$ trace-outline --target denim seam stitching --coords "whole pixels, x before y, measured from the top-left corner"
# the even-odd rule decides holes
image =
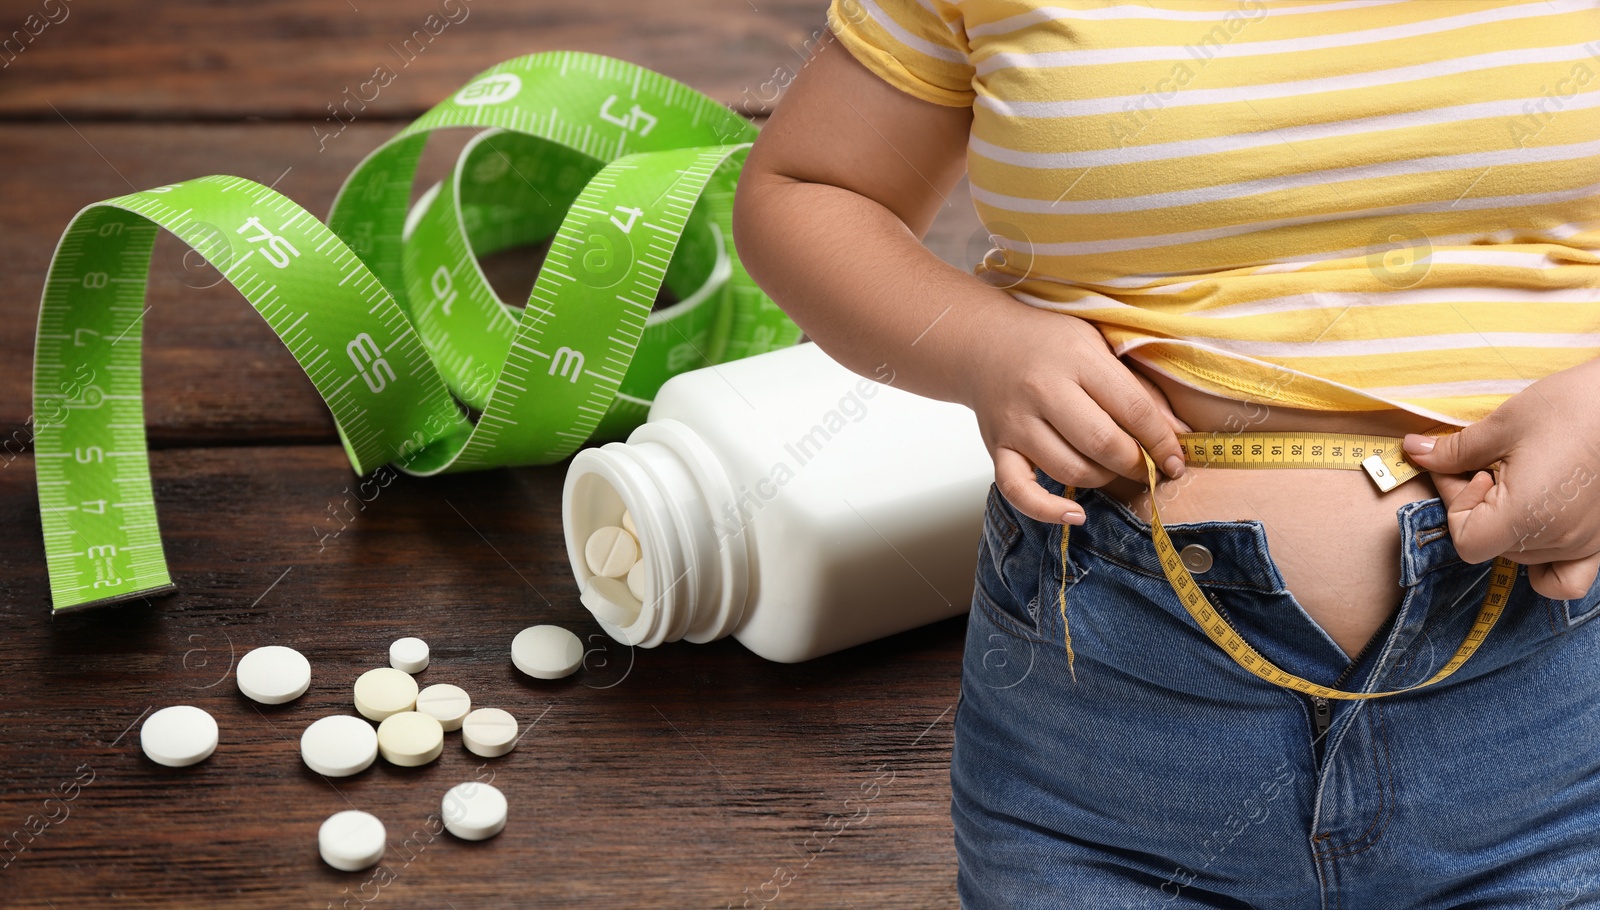
[[[1198,521],[1173,523],[1164,522],[1163,526],[1170,532],[1221,530],[1231,532],[1237,532],[1241,530],[1254,530],[1254,526],[1260,524],[1259,520],[1241,519],[1206,519]],[[1116,518],[1145,539],[1150,539],[1153,526],[1139,517],[1126,505],[1119,500],[1097,488],[1081,488],[1085,492],[1093,492],[1112,506]]]
[[[1329,865],[1332,872],[1332,876],[1336,884],[1333,894],[1333,906],[1334,910],[1342,910],[1343,905],[1342,898],[1343,893],[1342,888],[1342,871],[1332,861],[1333,858],[1329,858]]]
[[[1037,603],[1042,610],[1041,595],[1045,588],[1045,582],[1054,575],[1053,567],[1057,550],[1057,546],[1052,546],[1051,541],[1055,531],[1055,526],[1048,526],[1044,529],[1039,564],[1034,582],[1034,592],[1031,605]],[[1041,614],[1034,612],[1034,617],[1037,625]]]
[[[1022,640],[1044,644],[1049,643],[1038,636],[1037,630],[1026,630],[1018,619],[1012,616],[996,603],[988,592],[984,590],[982,585],[975,585],[974,592],[993,623],[1002,630]]]
[[[1001,549],[1009,549],[1023,532],[1018,524],[996,500],[1003,497],[997,486],[992,485],[991,496],[986,509],[997,525],[1003,523],[1006,529],[1002,541],[1006,545]]]
[[[1411,645],[1396,650],[1393,639],[1402,631],[1400,620],[1422,589],[1420,577],[1417,582],[1407,586],[1399,604],[1389,636],[1381,645],[1370,670],[1366,674],[1367,683],[1361,687],[1363,692],[1377,690],[1383,677],[1393,671],[1400,658],[1406,654]],[[1337,751],[1369,704],[1369,700],[1361,700],[1353,703],[1342,724],[1336,719],[1326,735],[1323,764],[1318,767],[1317,792],[1321,793],[1324,777],[1332,773],[1329,769]],[[1412,548],[1402,548],[1403,560],[1410,560]]]
[[[1144,566],[1130,563],[1104,550],[1087,543],[1078,544],[1081,549],[1091,551],[1105,560],[1121,567],[1155,579],[1166,580],[1165,574],[1148,570]],[[1269,589],[1258,584],[1210,581],[1195,575],[1195,583],[1212,588],[1248,591],[1265,594],[1277,594],[1282,593],[1275,589]]]
[[[1327,848],[1329,858],[1341,858],[1356,855],[1376,845],[1392,819],[1394,807],[1393,788],[1393,766],[1389,759],[1389,737],[1387,721],[1380,706],[1374,704],[1367,714],[1370,723],[1378,732],[1371,745],[1375,777],[1379,776],[1387,769],[1387,786],[1379,786],[1380,804],[1373,818],[1362,832],[1354,839],[1336,847]],[[1381,738],[1383,761],[1379,761],[1378,742]],[[1361,844],[1359,848],[1351,850],[1346,849]]]
[[[1459,564],[1476,565],[1466,563],[1458,557],[1444,559],[1424,570],[1417,572],[1414,567],[1414,562],[1410,574],[1414,575],[1413,584],[1405,587],[1412,587],[1428,576],[1438,571],[1450,568]],[[1407,562],[1411,562],[1411,557],[1408,551]]]
[[[1583,597],[1561,600],[1551,598],[1544,598],[1553,604],[1560,603],[1562,616],[1566,623],[1566,628],[1563,632],[1571,630],[1577,626],[1586,623],[1600,613],[1600,599],[1587,610],[1575,615],[1570,611],[1571,600],[1582,600]]]
[[[975,590],[984,594],[984,602],[992,617],[1018,637],[1032,641],[1043,641],[1033,636],[1038,635],[1037,589],[1032,599],[1025,603],[1013,592],[1007,569],[1016,549],[1024,540],[1024,531],[1008,512],[998,485],[992,482],[986,509],[986,544],[989,551],[988,555],[1000,585],[1012,599],[1029,612],[1034,628],[1029,630],[1020,618],[1012,616],[979,585],[975,585]],[[993,527],[992,536],[987,527]]]
[[[1411,641],[1396,657],[1395,661],[1389,668],[1386,675],[1391,675],[1397,671],[1409,668],[1411,658],[1415,656],[1415,651],[1420,643],[1427,638],[1430,631],[1443,624],[1470,610],[1475,614],[1482,608],[1482,598],[1474,601],[1461,596],[1441,614],[1431,611],[1421,627]]]
[[[1448,528],[1443,526],[1418,530],[1416,533],[1416,543],[1419,545],[1426,545],[1431,543],[1448,534]]]
[[[1323,906],[1329,910],[1340,910],[1342,903],[1340,883],[1340,870],[1331,857],[1327,857],[1314,850],[1314,859],[1318,872],[1318,877],[1323,889]],[[1327,840],[1331,836],[1312,834],[1313,842]]]
[[[1042,545],[1043,551],[1040,563],[1039,592],[1044,593],[1047,581],[1053,598],[1055,591],[1063,579],[1058,572],[1059,536],[1063,525],[1053,524],[1047,528]],[[1085,546],[1081,544],[1075,545],[1068,543],[1067,566],[1071,573],[1064,578],[1069,588],[1082,578],[1087,570],[1079,566],[1077,560],[1072,559],[1072,551]]]

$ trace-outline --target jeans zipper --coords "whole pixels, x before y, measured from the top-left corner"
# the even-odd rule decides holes
[[[1327,697],[1314,695],[1309,697],[1312,705],[1313,741],[1317,764],[1320,766],[1324,758],[1327,732],[1331,726],[1331,701]],[[1388,633],[1395,618],[1395,614],[1391,614],[1373,634],[1330,687],[1337,689],[1344,686],[1353,672],[1380,639],[1387,639]]]
[[[1331,706],[1329,701],[1326,697],[1313,695],[1311,699],[1313,706],[1314,739],[1318,745],[1320,758],[1321,742],[1331,724]]]

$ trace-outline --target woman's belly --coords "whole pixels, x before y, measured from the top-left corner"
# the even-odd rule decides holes
[[[1404,503],[1438,495],[1426,472],[1383,494],[1364,471],[1300,468],[1245,470],[1188,465],[1184,477],[1158,482],[1156,494],[1163,523],[1255,518],[1264,524],[1270,552],[1294,598],[1346,653],[1354,656],[1397,608],[1404,592],[1400,586],[1400,530],[1395,511]],[[1408,432],[1437,433],[1451,426],[1396,409],[1362,412],[1332,412],[1249,404],[1207,394],[1178,383],[1126,357],[1123,361],[1154,390],[1165,394],[1174,414],[1196,432],[1269,430],[1339,432],[1400,437]],[[1151,493],[1146,484],[1119,478],[1101,489],[1149,522]]]

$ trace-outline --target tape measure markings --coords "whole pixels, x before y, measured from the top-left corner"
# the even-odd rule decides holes
[[[642,421],[659,382],[690,363],[659,342],[677,334],[701,361],[733,351],[753,352],[798,341],[799,329],[755,286],[726,239],[736,173],[756,129],[723,106],[671,80],[621,61],[566,52],[520,58],[489,69],[368,156],[345,181],[326,226],[281,194],[238,177],[207,177],[107,200],[82,210],[62,235],[41,306],[35,369],[35,412],[58,400],[63,410],[36,435],[42,520],[56,610],[121,600],[172,588],[159,541],[145,440],[139,360],[145,289],[156,231],[164,227],[216,266],[284,342],[328,404],[347,454],[359,474],[391,461],[411,474],[560,460],[598,431],[619,432]],[[406,274],[410,187],[429,130],[452,126],[503,129],[541,138],[601,161],[569,205],[547,203],[542,217],[558,226],[527,306],[514,311],[482,283],[479,305],[488,334],[510,335],[504,353],[463,348],[452,358],[407,315],[428,312],[429,299]],[[461,241],[443,243],[453,279],[480,272],[458,197],[444,210]],[[540,226],[484,205],[471,211],[498,222],[501,242]],[[467,378],[487,386],[476,426],[452,394]],[[656,295],[669,276],[675,286],[702,281],[684,300],[654,311]],[[559,112],[574,105],[595,110],[595,122],[575,124]],[[456,189],[480,137],[464,151],[448,185]],[[554,73],[576,68],[590,79],[555,84]],[[424,219],[438,199],[419,202]],[[97,385],[104,369],[109,397]]]
[[[631,156],[608,165],[585,188],[552,242],[549,257],[559,267],[541,269],[530,298],[546,302],[548,317],[525,318],[519,325],[518,339],[501,372],[532,379],[530,353],[550,361],[546,377],[567,376],[566,367],[576,359],[569,386],[580,388],[580,374],[593,380],[584,394],[548,381],[543,399],[521,396],[504,401],[492,390],[485,414],[527,413],[533,404],[547,412],[556,399],[573,418],[547,422],[560,442],[549,441],[544,448],[525,448],[525,457],[555,461],[574,450],[593,430],[621,384],[622,376],[612,369],[591,370],[575,339],[583,338],[617,363],[628,364],[666,270],[631,255],[623,275],[611,280],[609,265],[602,266],[601,287],[621,286],[632,275],[632,293],[618,290],[613,299],[634,313],[635,321],[619,323],[615,318],[580,326],[579,321],[592,318],[570,306],[556,311],[552,305],[559,295],[573,296],[584,283],[572,274],[586,271],[575,235],[601,230],[612,235],[610,245],[594,252],[616,254],[623,249],[632,250],[631,233],[610,227],[610,213],[620,208],[605,201],[614,196],[649,196],[641,187],[620,188],[607,171],[668,184],[663,193],[669,203],[660,209],[661,224],[637,223],[645,249],[655,249],[668,261],[701,186],[715,174],[720,163],[742,149],[734,146],[657,153],[682,160],[664,177],[638,172]],[[470,440],[460,459],[467,465],[481,464],[502,454]],[[541,349],[544,336],[558,323],[563,344],[553,352]],[[591,324],[609,328],[620,324],[627,334],[588,331]],[[517,444],[537,444],[537,433],[531,433]],[[589,299],[589,314],[601,306],[601,299]],[[566,364],[559,361],[562,351],[568,352]],[[590,406],[577,411],[573,404]]]
[[[1269,431],[1243,431],[1223,433],[1179,433],[1178,439],[1186,464],[1241,469],[1275,468],[1290,465],[1309,468],[1365,469],[1383,493],[1420,474],[1422,470],[1406,458],[1398,438],[1385,436],[1315,433],[1286,434]]]
[[[110,246],[86,247],[53,261],[51,273],[94,275],[79,281],[87,287],[109,286],[113,276],[137,298],[140,316],[156,226],[165,227],[186,242],[202,231],[190,214],[198,207],[236,230],[261,256],[232,255],[222,273],[278,333],[331,408],[351,460],[362,473],[392,459],[395,439],[374,418],[370,390],[342,380],[364,374],[352,352],[352,373],[346,378],[330,355],[325,337],[356,338],[347,345],[372,349],[397,386],[416,375],[411,394],[388,398],[385,423],[410,424],[421,414],[460,414],[395,304],[355,257],[318,222],[289,200],[264,187],[229,195],[247,182],[213,176],[108,200],[81,211],[68,233],[125,235],[130,218],[143,219],[153,230],[138,232],[137,256],[114,257],[126,269],[109,275],[96,255]],[[74,480],[94,489],[96,477],[119,485],[122,519],[88,518],[81,509],[41,513],[47,532],[71,530],[94,542],[74,559],[79,572],[51,572],[54,602],[69,605],[171,585],[159,543],[143,428],[142,387],[131,370],[117,382],[126,399],[112,402],[117,423],[139,425],[121,440],[136,443],[132,450],[106,452],[104,421],[83,419],[53,430],[35,443],[41,452],[72,451],[78,465],[118,460],[112,472],[45,473],[42,479],[70,482],[40,489],[44,507],[63,505]],[[102,302],[64,282],[50,282],[41,309],[41,322],[100,334]],[[279,285],[290,281],[316,289],[326,308],[296,312],[281,299]],[[37,362],[43,367],[70,359],[94,363],[95,352],[85,360],[42,338]],[[143,341],[138,322],[131,319],[116,338],[136,356]],[[378,318],[363,320],[359,332],[343,332],[349,312]],[[205,241],[199,251],[219,259],[219,244]],[[343,285],[326,279],[337,272],[347,276]],[[259,270],[264,267],[280,271],[273,281]],[[130,559],[120,556],[131,549],[146,551]]]
[[[1314,683],[1281,670],[1248,644],[1213,606],[1185,565],[1161,522],[1157,500],[1158,473],[1152,456],[1141,447],[1151,492],[1151,524],[1153,542],[1164,573],[1182,605],[1205,634],[1240,666],[1267,682],[1312,696],[1345,700],[1364,700],[1401,694],[1431,685],[1453,674],[1476,651],[1500,617],[1518,575],[1517,566],[1502,554],[1494,559],[1485,598],[1466,637],[1451,658],[1431,677],[1414,685],[1394,690],[1361,693],[1349,692]],[[1391,437],[1352,437],[1313,433],[1274,435],[1285,440],[1300,440],[1307,449],[1319,440],[1332,458],[1331,440],[1376,439],[1386,446]],[[1240,461],[1225,466],[1231,467],[1270,466],[1258,463],[1253,465]],[[1192,440],[1203,434],[1179,434]],[[1222,457],[1235,458],[1230,447]],[[1349,461],[1328,466],[1349,467]],[[1343,446],[1345,457],[1349,457],[1348,445]],[[1258,434],[1263,438],[1272,438],[1272,434]]]
[[[635,152],[752,141],[756,128],[713,100],[648,70],[593,55],[562,52],[508,60],[486,71],[419,118],[361,163],[336,198],[330,224],[359,250],[364,249],[375,273],[391,287],[398,287],[399,231],[421,147],[420,134],[440,127],[498,127],[531,135],[541,135],[604,161]],[[581,137],[558,115],[562,104],[596,111],[595,116],[620,128],[616,147],[611,149],[586,121]],[[472,89],[507,74],[518,77],[517,90],[501,100],[475,101],[463,108],[461,98]],[[639,91],[629,90],[633,105],[625,116],[609,110],[621,80],[632,79],[645,94],[653,114],[638,100]],[[358,192],[383,202],[368,219],[348,212],[349,193]],[[591,78],[554,80],[537,78],[553,69],[563,73],[572,70]],[[405,176],[383,187],[382,182],[395,167]],[[678,116],[662,116],[673,108]]]
[[[108,214],[80,217],[64,233],[46,282],[46,295],[87,297],[97,306],[88,324],[70,324],[65,312],[41,308],[34,371],[34,415],[46,414],[50,400],[59,403],[51,420],[35,420],[36,469],[53,598],[76,590],[60,584],[81,564],[89,575],[90,590],[116,597],[133,595],[117,588],[125,573],[147,590],[158,591],[172,588],[153,532],[155,519],[144,452],[142,381],[139,370],[126,371],[117,381],[115,397],[88,394],[115,357],[136,359],[146,291],[142,282],[122,281],[126,269],[153,250],[155,227],[142,230]],[[125,511],[113,539],[88,538],[78,550],[80,516],[116,514]],[[72,464],[109,464],[114,470],[100,471],[75,491],[69,490]],[[90,237],[120,237],[127,249],[90,248],[84,241]],[[154,556],[141,553],[155,543]],[[95,292],[109,291],[108,300]]]

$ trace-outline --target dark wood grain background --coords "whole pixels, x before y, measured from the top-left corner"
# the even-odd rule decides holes
[[[401,477],[363,504],[325,408],[288,353],[236,292],[185,269],[180,245],[163,237],[151,271],[145,369],[156,494],[177,595],[105,610],[51,618],[27,425],[33,325],[50,254],[73,212],[99,198],[215,172],[267,182],[316,213],[325,213],[342,178],[367,151],[476,72],[512,55],[571,48],[619,56],[682,80],[759,119],[771,107],[773,74],[797,69],[823,21],[823,0],[714,0],[693,4],[461,0],[468,13],[402,67],[394,50],[442,8],[437,0],[218,3],[6,0],[0,7],[0,41],[17,31],[0,62],[0,536],[0,840],[0,906],[13,907],[199,906],[204,907],[938,907],[955,905],[947,768],[965,622],[957,619],[798,666],[769,664],[732,641],[634,651],[608,641],[578,603],[559,528],[562,464],[425,480]],[[426,638],[435,655],[421,682],[452,682],[517,716],[527,730],[517,750],[501,760],[476,760],[451,736],[443,759],[420,770],[377,765],[357,777],[327,782],[299,762],[298,735],[312,719],[350,708],[349,686],[403,634]],[[213,758],[188,770],[157,767],[137,750],[138,723],[152,709],[181,702],[203,706],[219,720],[222,743]],[[238,695],[230,668],[247,649],[291,644],[313,662],[311,691],[288,706],[262,708]],[[378,871],[340,874],[317,859],[315,830],[327,815],[354,805],[386,821],[391,847]],[[512,819],[501,837],[473,845],[436,832],[440,795],[455,782],[492,777],[509,797]],[[545,684],[520,676],[508,661],[511,636],[538,621],[566,624],[591,644],[586,668],[569,680]],[[328,110],[383,63],[399,74],[347,130],[319,143]],[[977,224],[963,186],[927,241],[943,257],[962,264]],[[28,16],[60,20],[29,36]]]

